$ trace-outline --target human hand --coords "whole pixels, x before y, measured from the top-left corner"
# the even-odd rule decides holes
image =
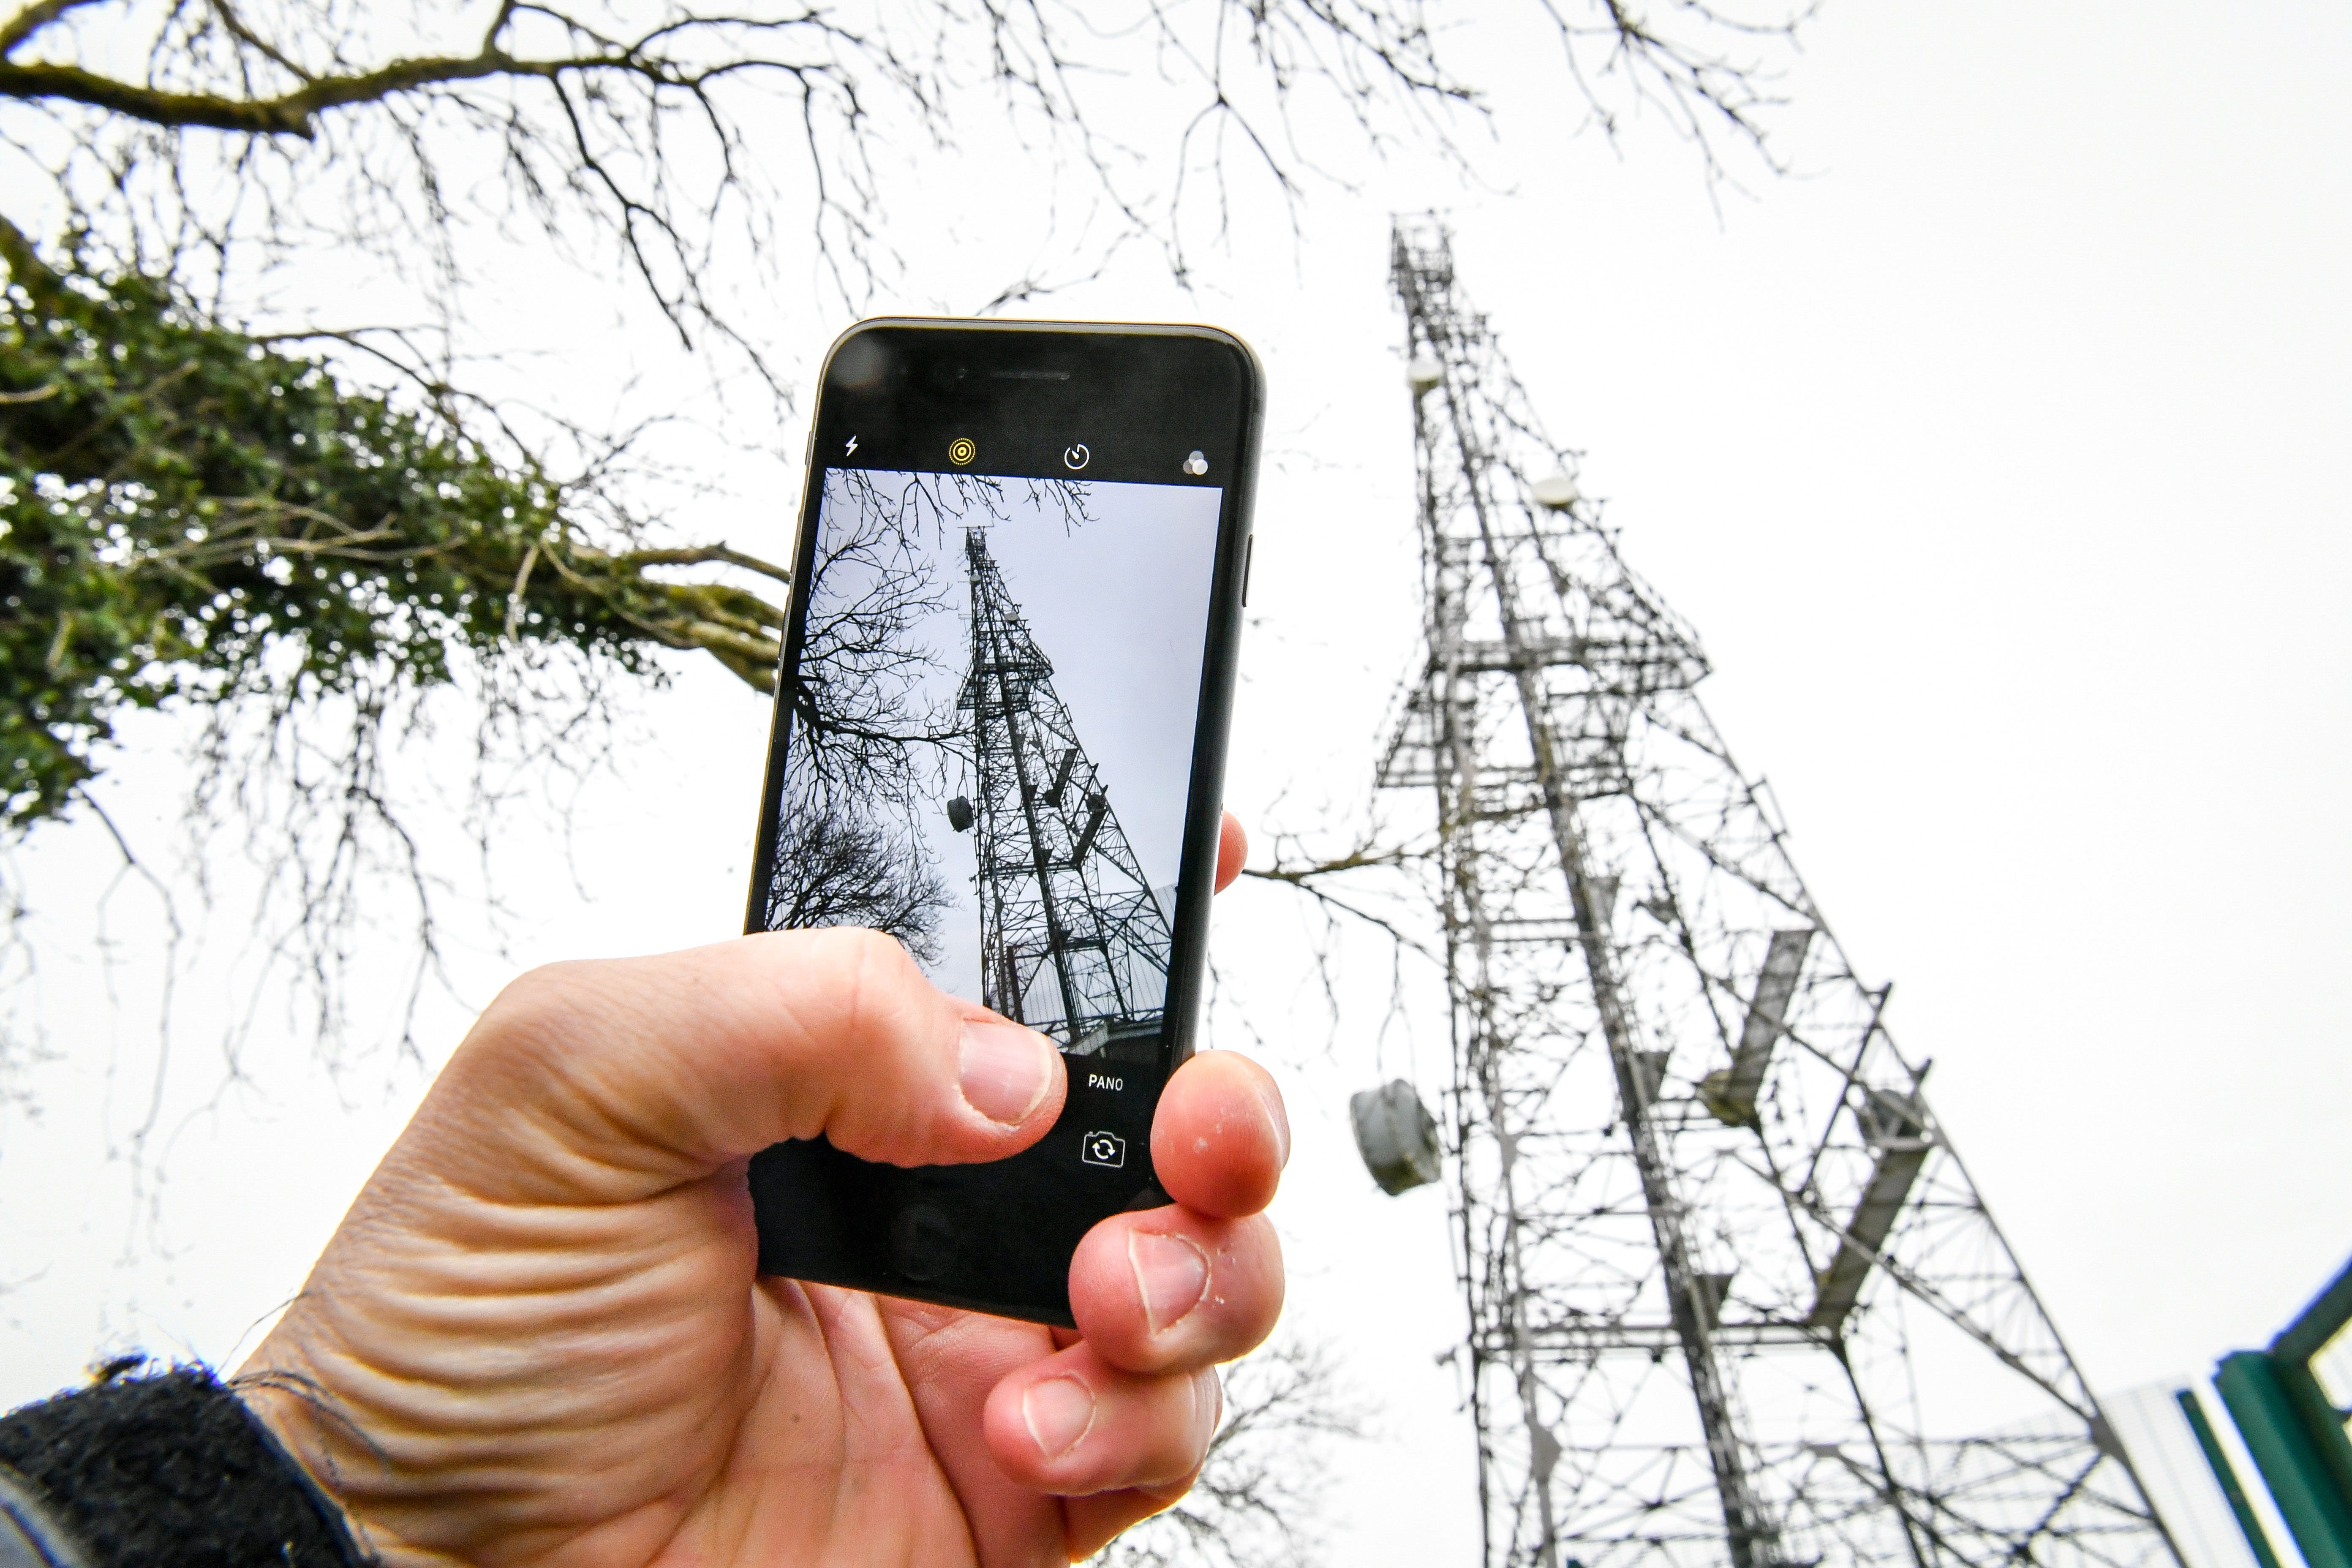
[[[997,1160],[1035,1142],[1060,1113],[1065,1069],[1049,1042],[934,989],[897,943],[866,931],[775,932],[658,958],[558,965],[520,978],[483,1013],[335,1234],[301,1293],[239,1374],[240,1393],[390,1563],[627,1568],[656,1563],[1059,1564],[1085,1556],[1188,1488],[1222,1411],[1213,1365],[1247,1352],[1270,1331],[1284,1294],[1279,1246],[1264,1215],[1289,1147],[1279,1094],[1265,1071],[1229,1052],[1194,1058],[1167,1085],[1152,1130],[1154,1170],[1175,1205],[1104,1220],[1081,1243],[1069,1277],[1076,1333],[849,1290],[757,1276],[746,1159],[774,1142],[819,1134],[859,1157],[906,1164]],[[1237,874],[1244,841],[1227,817],[1217,886]]]

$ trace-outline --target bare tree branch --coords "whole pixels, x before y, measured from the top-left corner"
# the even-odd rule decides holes
[[[70,10],[96,3],[96,0],[36,0],[18,10],[5,25],[0,25],[0,58],[5,58],[33,36]]]
[[[1444,957],[1420,933],[1369,907],[1368,900],[1336,891],[1329,884],[1350,874],[1377,869],[1394,870],[1425,861],[1428,851],[1398,846],[1384,846],[1369,839],[1337,856],[1306,860],[1290,858],[1284,851],[1296,849],[1295,836],[1276,833],[1277,856],[1272,867],[1244,868],[1242,876],[1291,888],[1315,900],[1323,909],[1380,930],[1399,948],[1442,965]]]
[[[1332,1475],[1331,1444],[1363,1440],[1368,1435],[1369,1414],[1328,1351],[1301,1337],[1277,1341],[1225,1372],[1225,1412],[1192,1489],[1169,1510],[1120,1536],[1094,1561],[1102,1568],[1292,1568],[1316,1561],[1322,1542],[1321,1502]]]

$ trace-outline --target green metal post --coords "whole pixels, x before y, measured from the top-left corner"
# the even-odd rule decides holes
[[[2348,1265],[2270,1345],[2269,1353],[2283,1387],[2305,1424],[2315,1451],[2332,1472],[2339,1497],[2352,1509],[2352,1440],[2347,1440],[2347,1412],[2336,1406],[2312,1371],[2311,1362],[2352,1319],[2352,1265]]]
[[[2259,1352],[2239,1352],[2221,1360],[2215,1384],[2310,1568],[2352,1568],[2352,1512],[2331,1464],[2316,1443],[2273,1358]]]
[[[2175,1397],[2213,1474],[2260,1568],[2283,1568],[2231,1460],[2193,1390],[2181,1389]]]

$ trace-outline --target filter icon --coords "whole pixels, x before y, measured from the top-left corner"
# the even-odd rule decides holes
[[[1208,470],[1208,466],[1203,452],[1195,449],[1188,457],[1182,465],[1183,471],[1188,475],[1198,477],[1205,475]]]

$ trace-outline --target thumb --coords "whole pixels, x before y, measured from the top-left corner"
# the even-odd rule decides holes
[[[534,971],[511,984],[484,1013],[419,1110],[417,1134],[430,1140],[444,1176],[482,1193],[527,1201],[628,1201],[700,1176],[780,1141],[824,1135],[840,1150],[866,1159],[904,1165],[996,1161],[1034,1143],[1059,1116],[1067,1084],[1059,1053],[1045,1037],[938,990],[897,942],[868,930],[836,929],[766,933],[657,957],[560,964]]]

